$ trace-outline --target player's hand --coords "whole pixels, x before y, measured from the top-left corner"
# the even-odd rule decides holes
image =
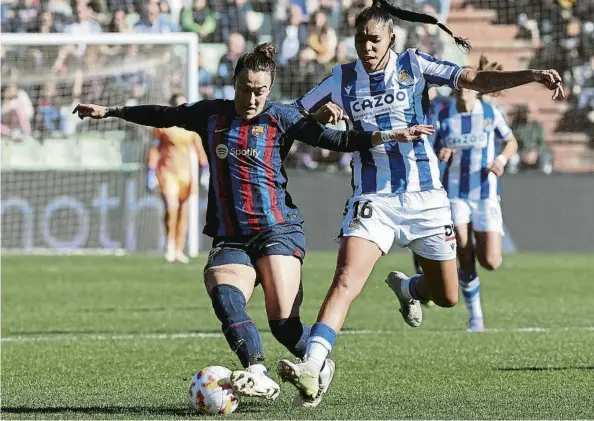
[[[335,104],[330,101],[321,107],[314,113],[312,115],[319,123],[324,124],[336,124],[342,120],[348,120],[348,117],[342,108]]]
[[[561,98],[565,98],[565,93],[562,84],[562,80],[558,72],[553,69],[548,70],[535,70],[533,73],[535,82],[542,84],[548,89],[554,91],[553,96],[553,100]]]
[[[78,117],[82,120],[86,117],[89,117],[95,119],[100,119],[105,118],[108,110],[108,108],[106,107],[93,104],[79,104],[74,108],[73,113],[74,114],[78,113]]]
[[[444,162],[448,162],[454,153],[455,153],[453,149],[445,147],[439,150],[438,157],[440,161]]]
[[[497,159],[495,159],[495,160],[488,164],[487,167],[487,172],[490,173],[494,173],[496,176],[500,177],[504,174],[504,170],[505,164],[501,161]]]
[[[430,125],[416,125],[404,129],[392,130],[390,133],[390,139],[397,142],[406,143],[417,140],[423,135],[431,135],[435,133],[434,127]]]

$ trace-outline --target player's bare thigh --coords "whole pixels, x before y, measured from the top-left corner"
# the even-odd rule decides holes
[[[249,266],[240,264],[226,264],[209,268],[204,271],[204,281],[207,292],[210,295],[212,291],[216,286],[225,284],[234,286],[241,290],[247,302],[252,296],[255,286],[257,273],[255,269]]]
[[[429,287],[431,300],[441,307],[452,307],[456,305],[458,300],[458,277],[456,259],[444,260],[432,260],[419,256],[420,262],[423,269],[423,274]]]
[[[377,245],[369,240],[353,236],[346,236],[341,238],[336,270],[332,284],[320,311],[318,320],[330,326],[337,331],[341,329],[352,301],[359,295],[367,281],[376,263],[383,254]]]
[[[296,256],[278,255],[269,255],[260,257],[256,262],[258,277],[264,290],[266,311],[269,320],[278,320],[298,316],[302,298],[301,271],[301,262]]]
[[[188,198],[191,192],[191,182],[173,171],[166,170],[157,171],[157,176],[162,194],[167,202],[168,208],[174,207],[175,206],[174,202],[184,203]]]
[[[502,234],[498,231],[475,231],[474,233],[476,241],[476,253],[478,262],[484,269],[491,270],[497,269],[502,264]]]

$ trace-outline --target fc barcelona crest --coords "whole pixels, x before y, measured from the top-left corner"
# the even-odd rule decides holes
[[[251,134],[252,132],[252,136],[256,137],[260,137],[264,135],[264,127],[262,126],[253,126],[252,129]]]

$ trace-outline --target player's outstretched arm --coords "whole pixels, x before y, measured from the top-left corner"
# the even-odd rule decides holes
[[[461,72],[458,84],[459,88],[471,89],[486,94],[508,89],[534,82],[540,83],[550,90],[554,91],[552,99],[565,98],[565,95],[562,84],[562,80],[558,72],[554,69],[546,70],[501,71],[475,71],[470,69],[466,69]]]
[[[79,104],[73,109],[73,114],[77,114],[80,119],[86,118],[101,119],[111,117],[116,117],[140,125],[162,128],[176,126],[187,128],[191,124],[192,118],[192,110],[194,106],[181,105],[176,107],[153,105],[127,106],[121,107],[107,107],[94,104]]]

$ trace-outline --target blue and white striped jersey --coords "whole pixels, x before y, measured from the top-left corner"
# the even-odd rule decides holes
[[[454,64],[440,61],[415,49],[410,49],[397,55],[391,51],[387,66],[384,70],[368,74],[359,60],[334,67],[332,73],[309,92],[296,101],[297,105],[311,112],[331,101],[342,107],[350,117],[347,123],[349,129],[368,131],[400,129],[419,124],[427,124],[430,104],[428,93],[429,87],[447,85],[456,89],[462,68]],[[354,153],[352,182],[354,195],[375,194],[387,194],[422,191],[442,188],[437,158],[429,141],[424,136],[417,141],[409,143],[389,143],[378,146],[368,151]]]
[[[439,123],[438,138],[441,145],[454,149],[455,151],[443,175],[443,182],[450,198],[456,198],[476,200],[500,197],[499,177],[492,173],[487,173],[486,169],[489,163],[494,160],[502,142],[508,139],[512,132],[500,110],[484,101],[477,100],[471,112],[463,113],[457,111],[455,100],[441,111],[438,117]]]

